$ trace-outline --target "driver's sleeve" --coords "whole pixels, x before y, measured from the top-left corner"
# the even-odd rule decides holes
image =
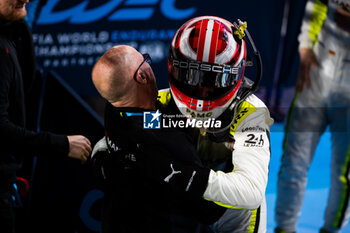
[[[301,28],[301,32],[298,38],[299,42],[299,48],[308,48],[312,49],[313,47],[316,43],[318,39],[318,35],[325,20],[327,16],[327,11],[328,9],[327,4],[328,0],[308,0],[306,6],[304,15]]]
[[[211,169],[209,176],[208,184],[203,197],[222,206],[229,208],[234,208],[255,209],[260,206],[264,199],[268,178],[268,168],[270,157],[270,149],[269,128],[273,122],[265,105],[261,102],[254,112],[245,118],[237,127],[234,134],[235,141],[234,148],[232,155],[232,161],[234,168],[232,172],[226,173],[221,171],[215,172]]]

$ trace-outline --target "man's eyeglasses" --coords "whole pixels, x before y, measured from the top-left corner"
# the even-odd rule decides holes
[[[152,62],[152,60],[149,54],[147,53],[144,54],[142,54],[142,55],[144,59],[137,69],[136,70],[134,75],[134,79],[135,79],[138,71],[144,63],[145,62],[147,62],[150,66]]]

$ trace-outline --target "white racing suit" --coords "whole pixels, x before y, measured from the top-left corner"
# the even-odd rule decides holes
[[[349,208],[350,186],[350,152],[349,148],[350,140],[350,33],[339,28],[334,20],[335,13],[339,7],[350,11],[350,1],[338,0],[320,1],[307,1],[306,10],[302,26],[302,32],[299,38],[301,48],[312,48],[315,54],[318,63],[318,67],[312,67],[310,72],[311,88],[304,87],[301,93],[297,93],[290,109],[286,124],[284,144],[284,151],[279,176],[275,218],[277,223],[277,227],[285,232],[295,232],[298,218],[300,214],[307,178],[307,172],[321,135],[328,125],[332,134],[331,138],[332,146],[331,179],[331,185],[325,215],[325,220],[322,230],[326,232],[339,232],[341,227],[347,223],[350,212]]]
[[[274,123],[265,104],[254,95],[249,95],[246,100],[240,104],[235,115],[235,120],[231,127],[230,132],[234,137],[235,140],[233,153],[227,149],[223,143],[216,143],[209,140],[208,136],[199,134],[198,138],[197,147],[198,154],[203,160],[212,162],[204,162],[213,169],[210,173],[208,185],[203,197],[210,200],[216,200],[216,204],[223,206],[228,208],[225,213],[219,220],[209,227],[209,231],[217,233],[250,232],[266,232],[266,210],[265,191],[268,179],[268,168],[270,157],[270,150],[269,127]],[[215,160],[219,160],[227,156],[234,167],[229,171],[214,171],[218,164]],[[172,97],[169,89],[159,91],[158,99],[166,108]]]

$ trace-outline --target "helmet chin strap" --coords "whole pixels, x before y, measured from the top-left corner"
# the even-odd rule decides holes
[[[208,128],[204,130],[208,133],[214,134],[212,135],[215,137],[221,137],[220,133],[221,134],[227,132],[227,130],[229,130],[231,126],[234,122],[235,118],[234,116],[236,115],[237,109],[239,105],[244,99],[240,99],[240,98],[238,95],[232,102],[225,112],[222,113],[222,117],[224,115],[230,117],[228,118],[232,118],[227,123],[220,128],[219,129],[215,128],[214,129]],[[220,120],[220,117],[217,119]]]
[[[236,23],[235,21],[233,24],[232,30],[233,30],[235,35],[237,35],[238,39],[244,40],[250,47],[253,50],[257,64],[257,71],[256,78],[253,85],[250,90],[250,93],[247,93],[246,96],[242,96],[242,100],[243,99],[251,93],[257,90],[259,84],[262,76],[263,69],[261,57],[260,53],[257,49],[253,40],[247,28],[247,22],[242,22],[239,18]]]

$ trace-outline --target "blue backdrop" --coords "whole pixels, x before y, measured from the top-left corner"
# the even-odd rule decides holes
[[[235,22],[237,18],[248,22],[248,28],[253,37],[258,48],[261,52],[264,66],[264,72],[261,86],[271,86],[273,81],[278,46],[280,39],[280,29],[282,20],[284,1],[278,0],[261,1],[257,0],[234,1],[218,0],[214,1],[208,0],[199,1],[189,0],[116,0],[68,1],[50,0],[36,8],[36,12],[31,18],[37,63],[46,70],[54,70],[83,97],[97,96],[90,77],[91,69],[96,60],[109,48],[117,44],[130,44],[141,52],[149,52],[154,62],[153,68],[158,79],[158,88],[168,87],[167,74],[167,58],[170,42],[177,28],[191,18],[203,15],[215,15]],[[247,69],[248,76],[255,77],[255,71]]]

